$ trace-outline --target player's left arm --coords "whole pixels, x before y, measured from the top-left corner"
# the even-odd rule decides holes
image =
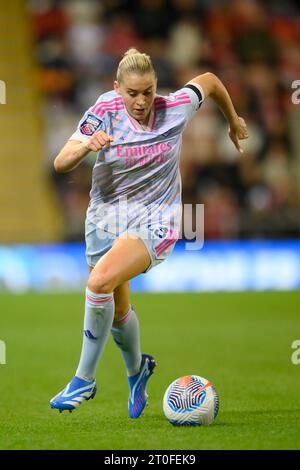
[[[196,77],[187,83],[198,85],[204,94],[203,98],[211,97],[217,104],[225,116],[229,124],[229,128],[228,130],[230,138],[239,152],[243,153],[243,150],[240,145],[239,140],[246,139],[249,137],[247,126],[243,118],[237,114],[229,94],[225,87],[218,77],[212,73],[208,72]]]

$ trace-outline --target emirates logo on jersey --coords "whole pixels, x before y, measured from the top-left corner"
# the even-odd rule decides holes
[[[173,150],[173,147],[170,142],[164,142],[148,145],[133,146],[118,145],[116,146],[117,152],[117,157],[130,157],[156,155],[164,155]]]
[[[123,145],[116,145],[117,157],[125,159],[125,167],[129,168],[137,165],[139,166],[143,166],[155,163],[156,164],[160,164],[166,162],[168,158],[167,155],[174,149],[170,142],[166,142],[147,145],[133,146]]]

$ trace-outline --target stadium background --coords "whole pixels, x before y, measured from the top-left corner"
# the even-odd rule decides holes
[[[213,0],[30,0],[11,0],[0,8],[0,78],[1,82],[0,127],[1,154],[0,165],[0,307],[1,311],[0,338],[7,346],[6,365],[0,365],[2,420],[10,431],[0,441],[0,448],[299,448],[299,372],[291,360],[291,344],[299,335],[300,237],[300,106],[292,103],[292,82],[300,79],[300,9],[297,1]],[[207,100],[185,131],[181,167],[184,204],[204,204],[204,248],[199,251],[186,251],[184,239],[168,261],[132,283],[133,291],[166,291],[174,294],[135,294],[134,301],[140,310],[144,344],[160,357],[160,370],[153,396],[153,412],[149,411],[143,426],[136,424],[125,439],[119,429],[119,415],[128,424],[124,410],[118,403],[112,411],[109,399],[120,394],[126,404],[126,384],[117,387],[105,366],[100,370],[106,387],[99,402],[83,409],[70,426],[97,424],[96,416],[106,407],[106,417],[97,442],[91,432],[60,441],[62,423],[45,414],[45,403],[71,375],[78,357],[83,306],[82,294],[87,275],[83,246],[85,212],[88,204],[93,154],[72,173],[60,175],[53,171],[53,159],[74,129],[84,111],[101,93],[110,89],[120,56],[132,45],[150,54],[158,72],[160,94],[172,91],[200,73],[210,71],[218,75],[227,87],[239,114],[245,118],[249,128],[250,139],[242,143],[244,154],[240,157],[228,139],[226,122],[211,100]],[[181,435],[164,427],[160,403],[164,389],[174,377],[198,371],[215,381],[221,396],[220,424],[200,439],[188,431]],[[123,374],[118,354],[109,343],[103,362],[111,360],[112,368]],[[288,292],[246,293],[245,290],[284,290]],[[170,352],[177,357],[176,365],[170,365],[166,358]],[[225,291],[242,293],[208,294],[204,291]],[[163,430],[149,439],[154,426]],[[32,405],[24,408],[23,394]],[[287,399],[283,408],[279,396]],[[169,324],[175,329],[169,336]],[[231,376],[239,379],[232,385]]]
[[[111,88],[117,64],[123,52],[133,45],[150,54],[157,68],[160,93],[166,93],[179,87],[194,76],[206,71],[215,72],[228,88],[238,113],[246,119],[251,138],[243,143],[245,153],[241,159],[228,139],[226,122],[211,100],[207,101],[185,131],[181,167],[184,204],[204,204],[204,237],[207,243],[202,250],[185,257],[186,268],[182,272],[180,258],[173,256],[171,270],[181,276],[183,290],[266,288],[294,288],[300,286],[300,250],[298,242],[300,231],[300,141],[299,137],[300,107],[292,103],[292,84],[300,75],[299,12],[297,2],[263,1],[205,1],[195,0],[91,1],[44,1],[14,2],[3,9],[14,19],[9,21],[2,15],[1,79],[6,85],[6,104],[1,106],[0,138],[2,142],[0,207],[2,218],[0,233],[0,283],[6,288],[22,291],[44,288],[81,289],[85,281],[84,252],[70,246],[59,249],[55,246],[41,249],[6,247],[12,243],[62,243],[83,241],[85,212],[89,199],[90,177],[95,155],[91,154],[85,162],[70,174],[56,174],[53,169],[53,159],[73,131],[83,113],[101,93]],[[133,284],[133,289],[171,289],[161,266],[150,277]],[[190,281],[186,276],[195,259],[199,260],[199,277],[212,278],[215,282]],[[209,244],[210,240],[252,240],[250,252],[247,245]],[[291,240],[292,244],[254,244],[255,240]],[[40,264],[49,264],[47,279],[40,277]],[[152,285],[152,276],[160,281]],[[229,265],[232,276],[226,276]],[[180,243],[176,251],[180,256]]]

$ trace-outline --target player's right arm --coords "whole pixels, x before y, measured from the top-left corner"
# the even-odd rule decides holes
[[[111,143],[114,139],[102,130],[97,132],[88,139],[83,141],[73,140],[69,140],[61,150],[54,160],[54,167],[57,173],[62,173],[69,172],[78,166],[84,159],[88,154],[91,151],[97,152],[105,148],[109,148]]]

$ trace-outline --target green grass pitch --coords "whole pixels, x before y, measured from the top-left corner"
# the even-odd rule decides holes
[[[48,400],[62,389],[74,374],[81,348],[84,295],[70,294],[31,294],[11,296],[3,293],[0,297],[0,339],[6,343],[6,365],[0,365],[0,449],[105,449],[109,450],[152,449],[300,449],[300,366],[292,363],[292,342],[300,337],[300,292],[250,293],[136,294],[131,299],[140,319],[143,351],[154,355],[159,365],[149,383],[149,405],[140,419],[131,421],[127,416],[127,381],[120,352],[110,338],[98,370],[97,379],[99,388],[95,399],[85,403],[71,414],[67,412],[60,414],[49,407]],[[162,412],[162,400],[165,389],[175,378],[189,374],[201,375],[214,383],[220,397],[220,411],[214,423],[207,427],[174,427],[167,422]]]

